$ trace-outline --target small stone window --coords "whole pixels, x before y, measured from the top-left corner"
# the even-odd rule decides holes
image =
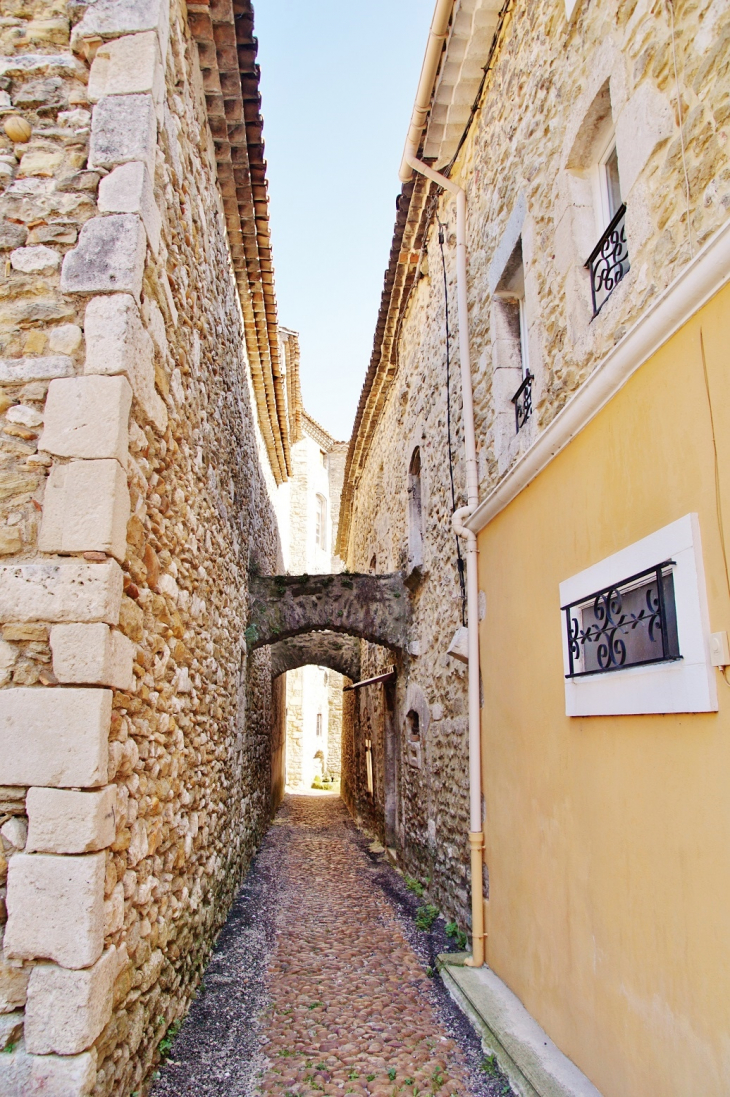
[[[630,268],[630,263],[626,238],[625,223],[626,208],[622,200],[616,140],[612,125],[606,137],[604,133],[604,147],[597,160],[593,173],[597,223],[600,227],[598,241],[586,263],[591,279],[593,314],[597,314],[612,292]]]
[[[316,498],[316,528],[315,535],[317,547],[326,552],[327,542],[326,532],[327,510],[327,504],[326,500],[322,495],[318,494]]]
[[[412,709],[407,714],[405,719],[406,735],[406,749],[408,762],[413,766],[417,768],[421,767],[422,750],[421,729],[419,713]]]
[[[317,713],[316,718],[316,726],[315,728],[317,737],[322,737],[323,731],[323,718],[322,713]]]
[[[408,475],[408,568],[410,572],[423,566],[423,520],[422,497],[421,460],[420,447],[416,447],[411,457]]]

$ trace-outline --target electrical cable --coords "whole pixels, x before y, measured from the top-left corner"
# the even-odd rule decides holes
[[[713,410],[702,330],[700,327],[700,346],[704,380],[709,412],[713,447],[714,461],[715,494],[716,514],[728,592],[730,596],[730,572],[728,568],[728,563],[724,530],[720,484],[719,462]],[[730,680],[728,680],[726,667],[718,667],[725,682],[730,686]]]
[[[450,335],[448,285],[444,248],[445,237],[444,232],[445,227],[437,216],[437,220],[439,232],[438,236],[442,265],[445,313],[446,374],[447,416],[447,431],[450,483],[452,503],[452,512],[456,511],[456,501],[451,423],[450,390]],[[458,536],[455,536],[457,555],[457,567],[458,571],[462,606],[461,610],[462,626],[466,626],[466,600],[465,567]]]

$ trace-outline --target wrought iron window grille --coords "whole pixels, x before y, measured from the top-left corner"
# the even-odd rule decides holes
[[[626,206],[622,203],[585,264],[590,273],[593,309],[594,318],[613,291],[630,269],[630,263],[626,238],[625,225]]]
[[[673,575],[674,561],[668,560],[561,608],[565,614],[570,672],[564,677],[573,678],[680,659],[677,628]]]
[[[535,378],[528,369],[522,382],[516,393],[511,399],[515,409],[515,418],[516,432],[517,434],[530,417],[533,411],[532,394],[532,382]]]

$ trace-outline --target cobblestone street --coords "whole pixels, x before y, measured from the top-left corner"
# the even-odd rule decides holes
[[[447,1097],[495,1097],[512,1092],[504,1080],[483,1072],[480,1043],[433,973],[435,953],[444,948],[442,921],[429,933],[416,929],[413,916],[417,902],[394,871],[355,828],[340,800],[332,796],[288,795],[240,893],[205,976],[204,988],[193,1006],[153,1092],[156,1097],[262,1094],[275,1096],[349,1093],[376,1097],[437,1094]]]

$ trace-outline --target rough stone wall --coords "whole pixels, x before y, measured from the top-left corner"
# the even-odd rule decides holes
[[[271,733],[277,703],[265,650],[246,656],[247,568],[276,572],[282,561],[270,497],[274,484],[253,419],[240,307],[233,279],[194,44],[178,3],[97,3],[97,30],[84,42],[83,3],[7,0],[0,23],[0,106],[11,103],[32,128],[30,140],[15,146],[0,136],[0,243],[6,258],[0,288],[0,614],[0,830],[4,937],[0,971],[0,1034],[16,1048],[0,1057],[2,1093],[125,1094],[145,1088],[161,1036],[187,1005],[228,907],[272,810]]]
[[[327,744],[327,771],[332,778],[339,779],[341,775],[342,729],[343,687],[345,680],[341,674],[330,670],[328,674],[327,688],[328,694]]]
[[[606,4],[578,3],[576,20],[566,23],[564,0],[515,0],[488,78],[484,98],[451,176],[467,191],[470,331],[481,498],[535,439],[600,360],[727,216],[730,205],[730,171],[727,158],[729,50],[725,4],[716,0],[675,4],[675,34],[690,208],[689,229],[668,6],[656,0],[614,0]],[[375,556],[378,573],[408,567],[408,465],[415,446],[421,450],[424,564],[413,578],[413,631],[422,653],[405,662],[398,685],[397,726],[400,739],[399,838],[403,860],[413,874],[431,874],[433,899],[467,920],[467,740],[464,666],[445,653],[461,614],[448,470],[444,293],[438,237],[432,225],[420,261],[421,276],[407,306],[398,335],[397,366],[354,497],[347,567],[365,571]],[[615,127],[631,269],[597,317],[592,320],[588,277],[583,265],[598,238],[593,207],[591,169],[601,93]],[[521,234],[531,370],[534,374],[535,414],[516,436],[511,398],[519,382],[504,364],[505,335],[492,296],[498,276]],[[444,226],[452,344],[451,400],[457,507],[465,502],[455,274],[455,202],[443,193],[435,211]],[[343,782],[350,804],[364,815],[362,747],[354,739],[381,718],[362,709],[363,728],[346,731]],[[406,716],[417,696],[428,721],[419,752],[409,747]],[[375,815],[380,821],[384,809],[376,759]]]

